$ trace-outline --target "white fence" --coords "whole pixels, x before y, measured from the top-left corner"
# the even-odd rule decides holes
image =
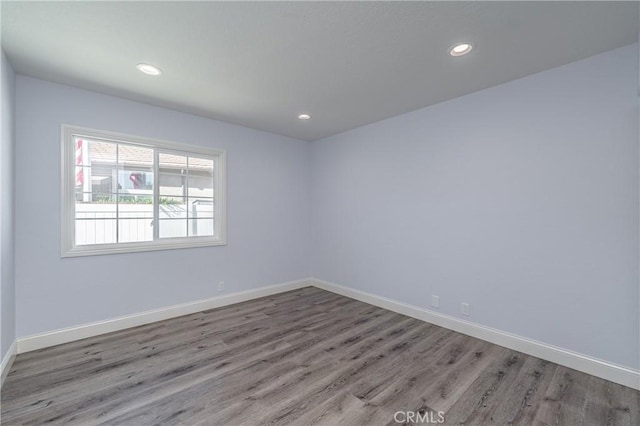
[[[98,244],[105,243],[149,241],[153,240],[153,205],[147,204],[128,204],[76,203],[75,235],[76,245]],[[213,213],[213,206],[209,204],[176,204],[174,205],[159,205],[159,238],[213,235],[214,230]]]

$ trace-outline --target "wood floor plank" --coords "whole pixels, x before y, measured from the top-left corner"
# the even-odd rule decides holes
[[[606,384],[609,413],[609,420],[608,424],[623,425],[628,426],[640,424],[640,392],[629,392],[629,388],[625,387],[621,385],[603,380]]]
[[[336,425],[345,424],[355,424],[362,411],[366,409],[365,403],[352,395],[349,391],[336,392],[336,394],[320,404],[310,408],[304,412],[305,413],[296,420],[297,424],[310,426],[328,424]]]
[[[456,424],[460,423],[467,424],[493,424],[496,420],[491,417],[494,410],[501,405],[506,393],[517,377],[527,357],[514,351],[503,351],[503,355],[490,364],[488,368],[472,383],[472,388],[463,394],[456,403],[447,412],[447,420]]]
[[[558,366],[548,390],[541,404],[536,420],[544,424],[573,424],[577,425],[586,424],[600,424],[595,421],[591,422],[586,416],[586,406],[588,387],[591,376],[560,366]]]
[[[403,417],[401,413],[411,412],[437,419],[443,413],[447,424],[634,425],[640,424],[640,392],[635,390],[329,292],[309,287],[18,355],[2,387],[0,412],[2,425],[180,425],[390,425],[415,423],[415,417]],[[401,415],[399,424],[393,417],[398,411]]]
[[[417,383],[425,383],[433,377],[431,370],[427,371],[421,361],[426,356],[436,359],[448,352],[447,344],[454,344],[465,339],[467,337],[437,327],[437,331],[424,337],[416,346],[417,351],[412,357],[409,351],[402,354],[396,362],[402,365],[409,366],[408,368],[390,368],[376,375],[368,375],[352,387],[353,394],[358,398],[373,406],[382,406],[393,411],[406,408],[407,398],[413,398],[413,392]],[[420,350],[420,345],[424,346],[427,350]]]
[[[496,395],[501,399],[501,403],[496,405],[491,413],[491,419],[508,419],[508,424],[520,424],[527,425],[532,423],[538,406],[550,384],[556,369],[556,365],[547,361],[532,357],[526,357],[518,375],[510,386],[506,389],[502,395]]]

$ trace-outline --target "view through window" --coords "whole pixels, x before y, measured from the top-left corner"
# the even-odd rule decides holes
[[[66,188],[69,195],[73,194],[73,211],[66,214],[74,220],[70,230],[73,234],[73,240],[66,243],[70,250],[82,251],[82,247],[102,246],[96,250],[103,251],[110,245],[120,245],[117,251],[123,251],[123,244],[146,243],[136,248],[154,249],[154,242],[169,241],[157,247],[169,247],[177,242],[181,245],[190,245],[187,240],[206,239],[211,243],[224,243],[222,234],[223,206],[222,185],[223,153],[218,151],[206,153],[204,149],[193,152],[177,145],[170,145],[166,142],[151,144],[146,140],[143,144],[135,143],[135,137],[119,140],[107,139],[85,131],[80,134],[72,134],[67,137],[66,148],[73,147],[73,188]]]

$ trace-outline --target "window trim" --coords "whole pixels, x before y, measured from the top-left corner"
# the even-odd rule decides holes
[[[222,150],[149,138],[101,130],[62,124],[61,129],[61,257],[71,257],[152,251],[226,245],[226,216],[227,212],[226,193],[226,151]],[[90,139],[100,139],[116,143],[132,144],[164,151],[173,151],[182,155],[201,155],[214,160],[215,227],[214,236],[199,236],[168,238],[142,242],[92,244],[76,246],[75,241],[75,185],[74,176],[75,170],[73,138],[78,136]],[[154,206],[154,218],[158,206]],[[154,151],[154,157],[158,156],[158,151]],[[154,180],[158,178],[155,172]]]

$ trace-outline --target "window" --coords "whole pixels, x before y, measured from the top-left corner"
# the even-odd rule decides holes
[[[225,155],[223,151],[63,125],[62,130],[62,257],[219,245],[226,245],[225,204]]]

